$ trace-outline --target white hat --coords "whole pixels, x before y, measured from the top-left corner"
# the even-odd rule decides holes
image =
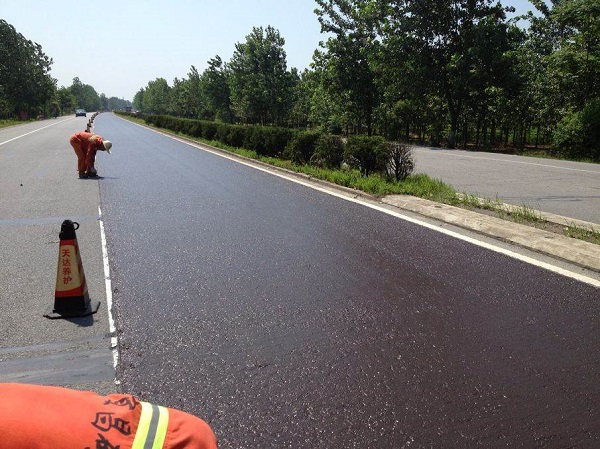
[[[111,154],[112,143],[111,142],[107,140],[103,140],[103,144],[104,150]]]

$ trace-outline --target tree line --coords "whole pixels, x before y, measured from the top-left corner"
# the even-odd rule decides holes
[[[134,108],[147,112],[231,123],[272,125],[323,130],[330,133],[380,135],[389,140],[415,141],[454,148],[523,148],[527,145],[548,146],[557,153],[572,157],[600,158],[600,0],[531,0],[536,12],[508,19],[507,14],[515,11],[490,0],[316,0],[316,15],[327,38],[315,52],[310,69],[301,72],[287,68],[284,39],[274,27],[254,27],[244,42],[236,44],[231,59],[227,62],[217,55],[207,62],[208,67],[201,73],[192,65],[186,78],[174,80],[171,86],[163,77],[152,81],[135,93]],[[526,20],[527,30],[519,25],[519,20]]]
[[[51,77],[50,72],[53,60],[44,53],[40,45],[27,39],[12,26],[4,20],[0,19],[0,118],[25,118],[41,116],[50,116],[55,113],[62,114],[72,113],[77,107],[92,111],[102,110],[123,109],[132,104],[128,101],[98,93],[92,86],[82,83],[78,77],[74,78],[71,86],[57,88],[57,81]]]

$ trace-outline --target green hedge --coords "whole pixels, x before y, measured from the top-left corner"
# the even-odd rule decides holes
[[[299,132],[292,138],[282,154],[283,157],[297,163],[308,163],[315,152],[316,143],[323,133],[317,132],[305,131],[303,132]]]
[[[264,156],[279,156],[298,132],[285,128],[261,126],[246,126],[199,120],[180,118],[164,115],[147,115],[145,123],[207,140],[217,140],[228,145],[236,147],[243,147]]]
[[[262,156],[282,157],[304,165],[308,163],[329,168],[339,168],[344,161],[350,166],[357,169],[366,176],[374,172],[389,176],[388,170],[391,156],[391,152],[382,137],[355,136],[348,138],[346,144],[340,136],[310,131],[300,131],[277,127],[236,125],[209,121],[188,119],[162,115],[149,115],[144,118],[148,124],[207,140],[217,140],[229,146],[251,150]],[[408,167],[412,172],[412,166]]]

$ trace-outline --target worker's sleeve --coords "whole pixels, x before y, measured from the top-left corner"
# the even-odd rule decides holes
[[[207,423],[201,419],[195,416],[176,409],[169,408],[169,417],[168,426],[163,448],[166,449],[218,449],[217,440],[215,434]]]

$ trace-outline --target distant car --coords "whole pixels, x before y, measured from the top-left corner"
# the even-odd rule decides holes
[[[87,117],[86,111],[85,109],[76,109],[75,114],[76,117],[81,116]]]

